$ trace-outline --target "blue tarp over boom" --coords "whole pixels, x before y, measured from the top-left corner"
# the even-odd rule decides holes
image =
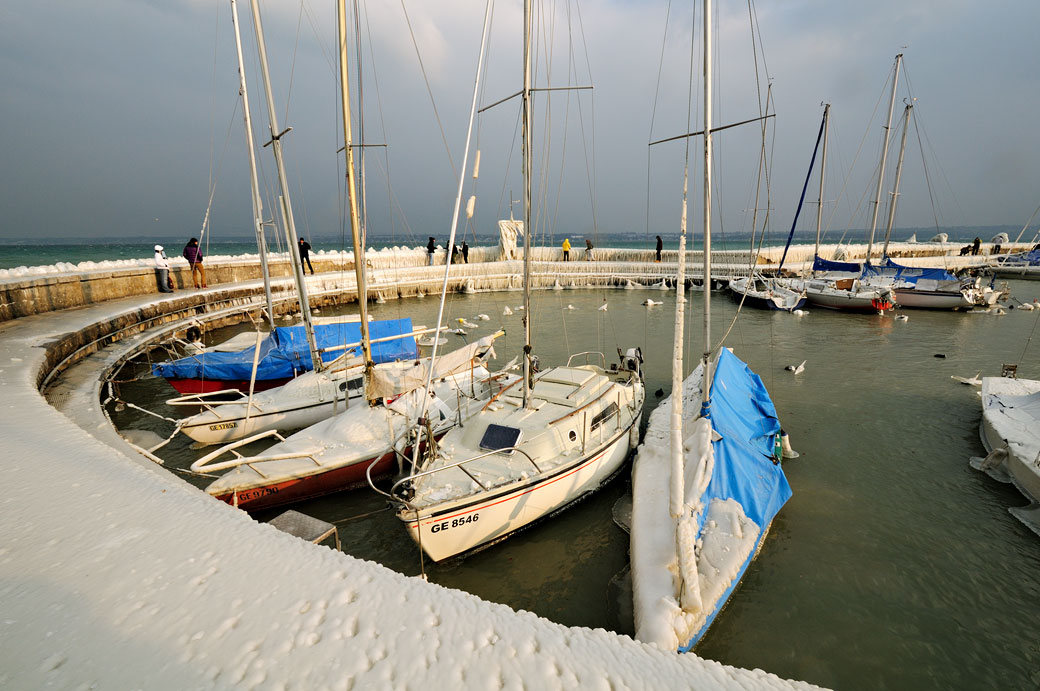
[[[713,499],[733,499],[740,503],[746,516],[759,526],[761,540],[773,519],[793,493],[779,463],[774,463],[773,455],[780,428],[776,410],[760,377],[728,349],[722,348],[716,363],[710,405],[711,426],[723,438],[713,443],[714,465],[711,478],[702,498],[705,510]],[[681,651],[686,652],[700,640],[732,593],[757,551],[757,545],[741,566],[738,574],[717,603],[703,603],[714,608],[702,627]],[[706,510],[701,513],[700,533],[704,529]]]
[[[823,259],[817,256],[815,257],[812,269],[815,273],[817,271],[834,272],[859,273],[863,268],[861,264],[852,262],[843,262]]]
[[[224,381],[248,381],[251,377],[255,349],[248,348],[238,352],[208,352],[169,362],[153,364],[151,373],[169,379],[202,379]],[[291,378],[299,373],[313,369],[304,326],[279,327],[262,339],[256,379],[260,381]],[[314,325],[318,349],[360,342],[360,322]],[[418,356],[414,335],[382,343],[372,343],[372,356],[375,363],[412,359]],[[375,340],[391,336],[411,333],[413,329],[410,318],[394,320],[369,321],[370,339]],[[343,354],[344,348],[322,353],[322,361],[328,362]],[[361,348],[355,347],[346,350],[359,354]]]
[[[875,266],[868,264],[863,269],[863,277],[880,276],[891,277],[915,284],[920,279],[930,279],[938,281],[959,281],[957,277],[944,269],[940,268],[910,267],[897,264],[887,257],[884,263],[879,266]]]

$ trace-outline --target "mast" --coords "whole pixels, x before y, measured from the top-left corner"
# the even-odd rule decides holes
[[[350,110],[350,96],[347,55],[347,32],[345,0],[338,0],[337,6],[340,80],[342,101],[341,105],[346,166],[346,179],[350,221],[354,255],[362,350],[365,367],[366,384],[373,366],[367,311],[367,288],[365,278],[365,249],[361,238],[356,190]]]
[[[827,149],[829,128],[829,115],[830,103],[824,105],[823,122],[824,131],[823,136],[823,146],[821,156],[821,169],[819,185],[818,204],[816,219],[816,241],[814,255],[814,259],[819,257],[819,248],[821,239],[822,217],[822,203],[824,191],[824,185],[826,166]]]
[[[530,53],[531,31],[531,9],[530,0],[524,0],[523,58],[522,125],[522,153],[524,222],[524,267],[523,274],[524,296],[524,316],[523,378],[522,399],[524,408],[529,407],[530,401],[531,356],[532,350],[530,296],[530,249],[532,228],[531,223],[531,131],[531,58]]]
[[[900,185],[902,166],[904,158],[908,128],[913,107],[912,103],[905,106],[904,117],[904,125],[902,136],[899,156],[896,169],[895,177],[890,205],[886,234],[882,257],[887,257],[890,238],[893,228]]]
[[[886,121],[881,158],[871,223],[871,227],[867,249],[865,263],[869,263],[878,218],[880,201],[883,184],[891,126],[894,108],[894,103],[897,89],[899,70],[902,54],[896,54],[895,63],[887,122]]]
[[[277,165],[277,170],[287,243],[289,248],[304,326],[314,370],[319,371],[324,368],[318,350],[314,333],[305,282],[300,261],[298,245],[280,139],[292,129],[279,130],[268,65],[266,50],[258,0],[250,0],[269,115],[271,139],[270,143]]]
[[[270,282],[266,241],[262,216],[263,211],[262,200],[259,189],[255,152],[255,144],[253,136],[247,88],[237,6],[236,0],[230,0],[238,63],[239,85],[242,102],[248,156],[250,169],[251,195],[254,224],[264,283],[268,319],[271,329],[275,328],[272,296]]]
[[[709,415],[710,390],[713,375],[710,356],[711,351],[710,308],[711,280],[711,206],[712,202],[711,187],[712,141],[712,69],[711,0],[704,0],[703,20],[704,44],[704,176],[703,201],[704,236],[703,245],[704,297],[704,330],[703,373],[701,384],[701,416]]]

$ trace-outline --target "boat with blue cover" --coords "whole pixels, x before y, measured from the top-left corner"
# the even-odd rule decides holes
[[[313,369],[313,362],[303,326],[278,327],[260,339],[257,347],[227,352],[210,350],[171,361],[152,364],[152,373],[165,379],[182,394],[205,393],[228,389],[249,390],[251,381],[255,379],[254,390],[259,391],[283,385],[299,374]],[[411,318],[390,320],[376,320],[369,322],[373,362],[378,363],[415,359],[418,355]],[[314,334],[322,363],[329,363],[348,352],[358,350],[361,339],[360,321],[314,325]]]

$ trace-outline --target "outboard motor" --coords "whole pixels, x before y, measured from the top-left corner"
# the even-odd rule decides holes
[[[629,348],[621,359],[621,370],[635,372],[641,379],[642,375],[641,366],[643,362],[643,358],[639,347]]]

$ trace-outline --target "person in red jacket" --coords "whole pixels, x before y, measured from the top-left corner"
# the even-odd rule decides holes
[[[191,267],[193,283],[196,289],[207,287],[204,267],[203,266],[203,255],[199,246],[197,238],[192,237],[183,249],[183,255]]]

